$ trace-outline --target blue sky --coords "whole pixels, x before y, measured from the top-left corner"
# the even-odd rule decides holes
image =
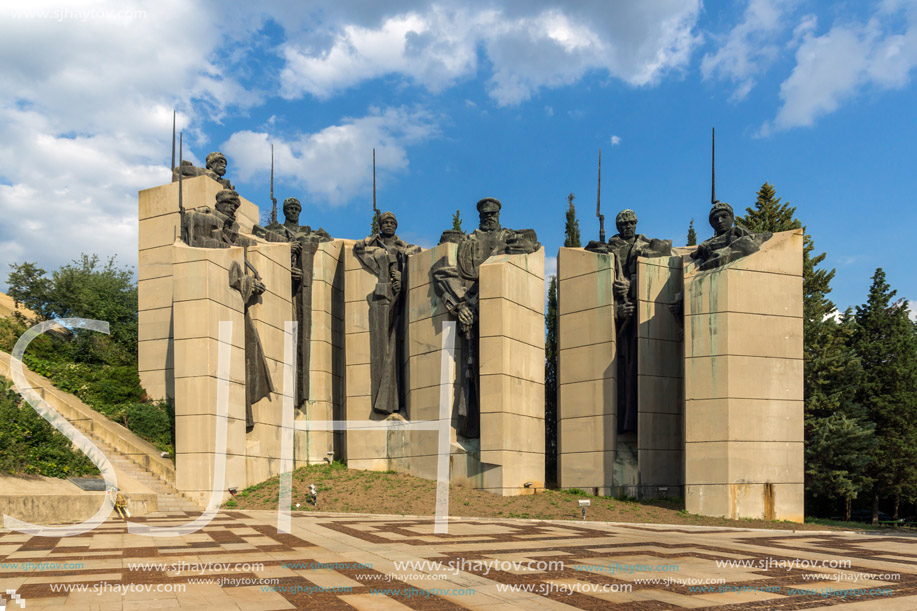
[[[536,229],[552,267],[562,239],[567,194],[573,192],[584,239],[595,238],[596,159],[603,150],[602,201],[610,236],[618,209],[636,209],[640,232],[683,244],[692,217],[701,240],[709,236],[710,127],[717,127],[717,196],[740,211],[753,203],[756,191],[766,180],[792,205],[837,274],[832,297],[840,308],[863,302],[874,268],[882,266],[901,297],[917,298],[917,278],[910,263],[917,188],[917,108],[913,76],[917,58],[917,3],[913,0],[826,2],[779,0],[606,2],[468,1],[461,4],[415,0],[396,2],[139,3],[129,2],[3,2],[0,12],[0,266],[31,259],[51,270],[86,251],[136,265],[136,192],[168,181],[172,108],[177,108],[188,157],[200,161],[213,149],[229,156],[229,175],[242,195],[268,211],[270,141],[276,148],[276,197],[296,196],[304,203],[302,222],[323,227],[336,237],[363,238],[371,221],[372,149],[376,147],[379,206],[396,213],[402,238],[429,248],[460,208],[466,230],[476,226],[475,202],[486,195],[502,199],[504,226]]]

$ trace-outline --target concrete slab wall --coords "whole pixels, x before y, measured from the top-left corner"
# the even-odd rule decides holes
[[[778,233],[762,245],[760,251],[717,270],[697,272],[692,263],[685,266],[685,360],[686,432],[685,468],[686,508],[691,513],[739,518],[745,517],[803,521],[803,427],[802,260],[803,234],[801,230]]]
[[[481,417],[480,459],[484,467],[480,488],[503,495],[522,494],[544,485],[545,450],[544,405],[544,252],[543,248],[528,255],[503,255],[492,257],[480,266],[480,329],[479,338]]]
[[[229,268],[234,262],[244,266],[242,248],[218,249],[192,248],[179,242],[170,247],[173,263],[172,280],[173,317],[175,322],[173,334],[175,374],[173,379],[176,441],[176,488],[203,506],[211,495],[216,451],[218,353],[220,346],[218,330],[220,321],[231,321],[232,329],[226,459],[226,480],[223,488],[247,486],[246,459],[244,307],[240,293],[229,286]]]
[[[615,477],[617,414],[617,374],[615,365],[616,343],[612,286],[614,278],[614,254],[595,254],[578,248],[561,248],[558,255],[558,485],[562,488],[598,489],[599,494],[611,494],[612,488],[620,484],[620,477]]]
[[[684,480],[684,396],[683,391],[684,363],[683,332],[681,322],[670,309],[679,299],[683,289],[682,257],[639,258],[637,266],[637,302],[638,414],[637,453],[640,482],[639,497],[644,498],[682,497]]]
[[[305,410],[297,410],[294,420],[343,420],[344,388],[344,274],[342,253],[345,240],[335,240],[331,242],[320,243],[314,256],[313,267],[310,364],[310,391]],[[316,464],[332,458],[339,459],[343,458],[344,433],[336,431],[298,431],[294,434],[295,464],[297,468],[306,464]]]

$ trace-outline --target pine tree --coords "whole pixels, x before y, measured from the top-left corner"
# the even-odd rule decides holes
[[[692,218],[690,222],[687,237],[687,246],[697,246],[697,239],[696,232],[694,226],[694,219]]]
[[[842,413],[835,413],[827,417],[807,419],[806,426],[809,434],[805,449],[805,462],[806,488],[812,496],[830,499],[844,499],[845,520],[850,520],[853,500],[862,492],[870,489],[874,480],[868,475],[873,465],[873,454],[877,444],[874,424],[850,417]]]
[[[452,217],[452,230],[464,232],[462,225],[462,221],[459,208],[457,209]]]
[[[754,207],[746,208],[746,217],[736,217],[737,223],[753,232],[778,232],[802,228],[800,221],[794,218],[796,208],[790,206],[788,202],[781,204],[781,198],[775,198],[775,188],[766,181],[757,193],[757,197]]]
[[[878,442],[872,475],[875,480],[873,492],[873,523],[877,522],[879,493],[889,495],[894,501],[896,519],[901,500],[913,500],[917,495],[917,336],[905,302],[891,302],[896,293],[887,282],[885,272],[880,267],[874,274],[866,303],[856,308],[853,345],[862,364],[863,378],[858,390],[857,399],[866,409],[870,420],[876,423],[876,435]]]
[[[581,245],[579,225],[576,216],[573,200],[575,197],[573,193],[568,194],[568,209],[566,213],[565,240],[564,247],[580,247]]]
[[[556,275],[551,275],[549,283],[547,301],[546,324],[545,365],[545,471],[546,481],[557,484],[557,451],[558,447],[557,398],[558,330],[558,315],[557,306],[558,302],[557,281]]]
[[[829,422],[824,419],[839,413],[850,419],[856,419],[860,426],[869,427],[869,420],[855,398],[861,371],[859,362],[850,344],[852,318],[847,316],[845,324],[839,324],[834,315],[837,309],[827,296],[831,290],[830,284],[836,270],[816,269],[826,258],[826,252],[813,256],[814,246],[811,236],[804,234],[803,249],[803,335],[805,427],[806,441],[810,444],[826,435],[823,429]],[[736,217],[737,223],[755,232],[776,232],[804,228],[795,215],[796,209],[775,196],[775,188],[767,182],[758,191],[754,207],[747,207],[745,217]],[[811,464],[807,457],[807,494],[824,498],[824,487],[816,483],[829,474],[816,475],[810,471],[822,463]]]

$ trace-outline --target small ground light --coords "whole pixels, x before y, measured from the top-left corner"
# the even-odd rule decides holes
[[[582,519],[585,520],[586,514],[586,508],[590,506],[591,502],[589,499],[582,499],[578,501],[580,508],[581,506],[582,514]]]
[[[326,452],[326,455],[323,460],[325,460],[328,464],[330,466],[333,460],[334,452]]]
[[[230,487],[228,490],[229,493],[234,497],[236,496],[238,491],[236,487]]]
[[[313,504],[313,505],[317,507],[317,495],[318,491],[315,485],[316,484],[309,484],[309,492],[312,498]]]

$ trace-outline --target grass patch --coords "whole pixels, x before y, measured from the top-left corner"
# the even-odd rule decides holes
[[[504,497],[462,486],[450,485],[449,515],[457,517],[511,518],[558,520],[583,520],[578,500],[584,497],[595,499],[587,510],[587,521],[598,521],[687,525],[729,526],[743,528],[820,529],[824,526],[758,520],[738,521],[688,514],[681,499],[665,499],[649,501],[624,500],[593,496],[581,489],[553,490],[537,489],[535,494]],[[347,512],[375,514],[432,516],[435,511],[436,482],[392,471],[378,472],[349,469],[342,463],[323,463],[300,468],[294,472],[291,505],[302,513],[317,512]],[[277,510],[279,481],[276,477],[241,491],[230,501],[237,510]],[[310,483],[319,489],[317,506],[313,505],[308,489]]]

